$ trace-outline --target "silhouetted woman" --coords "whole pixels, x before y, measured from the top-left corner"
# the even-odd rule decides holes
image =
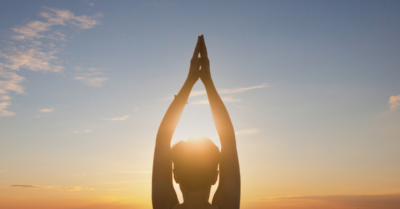
[[[210,67],[203,35],[198,37],[198,41],[192,58],[190,64],[189,74],[183,86],[169,107],[160,125],[156,139],[153,167],[152,186],[152,201],[154,209],[238,209],[240,206],[240,174],[234,129],[228,113],[214,85],[210,72]],[[192,88],[199,78],[200,78],[205,86],[211,108],[214,121],[221,143],[221,153],[215,144],[210,140],[204,137],[200,139],[189,139],[187,142],[183,141],[177,143],[171,149],[171,140],[184,108]],[[173,185],[172,173],[174,178],[179,185],[183,195],[184,202],[180,205]],[[217,182],[218,174],[220,179],[218,188],[210,205],[209,200],[211,186]],[[172,170],[172,162],[175,166]]]

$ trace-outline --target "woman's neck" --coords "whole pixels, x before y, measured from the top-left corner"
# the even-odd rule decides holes
[[[184,201],[182,205],[183,206],[187,206],[187,208],[194,208],[192,209],[199,208],[206,208],[206,207],[211,205],[209,202],[209,198],[211,187],[210,185],[210,187],[202,190],[194,191],[189,191],[184,188],[180,187],[181,189]]]

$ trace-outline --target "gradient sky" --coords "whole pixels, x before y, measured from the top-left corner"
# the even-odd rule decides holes
[[[209,54],[213,79],[226,104],[236,131],[242,177],[242,209],[325,208],[329,209],[366,208],[400,208],[400,21],[400,1],[167,1],[2,1],[0,3],[0,209],[62,209],[151,208],[151,166],[156,132],[166,110],[186,78],[190,60],[198,35],[204,34]],[[172,141],[204,135],[219,144],[203,85],[199,82],[195,86]]]

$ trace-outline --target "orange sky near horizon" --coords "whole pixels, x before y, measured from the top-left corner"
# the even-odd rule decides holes
[[[43,192],[38,189],[32,189],[29,191],[18,191],[12,192],[8,191],[6,195],[2,192],[0,193],[1,197],[0,208],[13,209],[52,209],[56,208],[63,209],[107,209],[111,208],[116,209],[148,209],[152,208],[148,198],[140,200],[139,195],[135,197],[131,194],[103,192],[52,191]],[[276,197],[246,200],[244,198],[241,203],[241,208],[246,209],[262,209],[266,208],[273,209],[288,209],[292,208],[305,209],[352,209],[356,208],[369,209],[383,208],[388,209],[397,209],[400,205],[400,194],[384,194],[380,195],[336,195],[314,196],[298,196]]]

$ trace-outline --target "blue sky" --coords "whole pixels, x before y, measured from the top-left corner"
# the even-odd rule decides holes
[[[400,3],[396,1],[172,1],[166,2],[148,1],[0,1],[0,169],[0,185],[28,184],[50,186],[68,184],[97,189],[97,183],[118,177],[120,170],[147,176],[133,177],[144,180],[141,187],[150,190],[150,174],[155,134],[165,111],[184,81],[188,71],[189,63],[198,35],[204,34],[209,53],[213,79],[227,105],[237,134],[243,181],[243,199],[293,195],[376,194],[400,191],[399,171],[400,121],[399,117],[400,79]],[[174,137],[175,141],[193,136],[204,135],[219,143],[201,83],[197,83],[194,90],[198,95],[191,96]],[[84,174],[88,181],[56,180],[55,176]],[[89,177],[98,173],[109,173],[111,177]],[[134,193],[137,184],[126,189]]]

